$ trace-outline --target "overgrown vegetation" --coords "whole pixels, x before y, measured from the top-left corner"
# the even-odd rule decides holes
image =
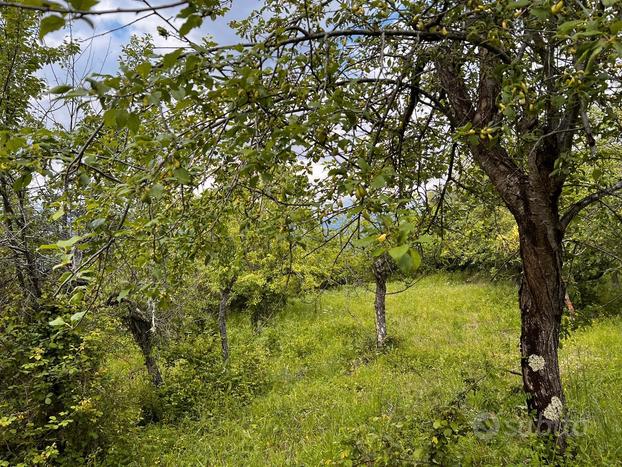
[[[442,465],[547,463],[557,455],[550,444],[536,436],[523,402],[518,364],[513,354],[520,329],[512,283],[493,284],[459,275],[431,275],[405,293],[387,296],[388,324],[394,331],[390,345],[383,353],[375,350],[372,292],[361,288],[345,288],[324,293],[314,302],[295,301],[278,313],[259,335],[245,318],[235,315],[230,326],[233,375],[220,368],[218,339],[211,339],[211,346],[200,347],[202,369],[213,356],[211,383],[199,384],[200,377],[188,384],[188,376],[177,379],[177,365],[166,370],[164,392],[178,391],[188,405],[183,421],[149,423],[135,429],[107,455],[107,464],[128,463],[132,465],[194,465],[207,462],[226,465],[373,464],[377,466],[436,462]],[[622,411],[618,398],[611,396],[621,389],[619,374],[622,324],[618,318],[606,318],[564,340],[561,361],[563,377],[568,389],[573,423],[566,464],[615,464],[619,458],[622,433],[616,422]],[[109,362],[110,371],[120,377],[129,371],[123,360],[128,358],[146,386],[149,382],[137,352],[128,341]],[[234,395],[221,394],[215,386],[231,384],[239,367],[247,367]],[[140,386],[133,386],[124,397],[137,410],[141,403]],[[261,368],[246,366],[259,355],[265,358]],[[194,364],[188,362],[185,375],[196,375]],[[242,393],[257,383],[262,386],[251,395]],[[398,290],[403,284],[391,283],[388,291]],[[209,385],[211,394],[201,390]]]
[[[622,247],[622,124],[622,1],[488,0],[451,1],[263,0],[252,13],[227,25],[238,45],[207,37],[200,28],[211,21],[222,22],[236,0],[183,0],[173,4],[113,5],[106,10],[94,0],[0,2],[0,465],[301,465],[611,464],[619,460],[619,372]],[[123,43],[115,66],[94,72],[91,59],[102,52],[77,35],[82,26],[95,28],[90,41],[117,33]],[[125,35],[148,17],[161,24],[151,34]]]

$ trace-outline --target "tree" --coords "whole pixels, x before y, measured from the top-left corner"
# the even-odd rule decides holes
[[[261,177],[270,176],[281,167],[320,164],[327,168],[326,176],[317,182],[318,208],[322,213],[347,197],[358,200],[347,209],[354,219],[383,208],[366,200],[366,190],[380,176],[398,189],[394,196],[405,206],[428,206],[427,181],[442,178],[446,185],[474,167],[481,169],[514,217],[518,229],[523,276],[519,294],[521,314],[521,368],[529,405],[541,430],[562,431],[565,402],[557,356],[564,297],[562,241],[569,224],[582,209],[622,189],[622,181],[593,187],[593,192],[569,205],[564,202],[568,178],[590,160],[578,158],[576,148],[588,147],[592,161],[606,157],[598,151],[597,137],[618,129],[610,110],[619,103],[619,72],[615,64],[622,52],[620,2],[608,0],[569,4],[547,0],[441,2],[341,1],[335,2],[267,1],[259,14],[238,23],[238,30],[249,42],[231,47],[194,45],[196,52],[175,51],[162,58],[159,66],[141,70],[155,75],[147,87],[139,81],[110,82],[109,90],[89,90],[96,97],[110,91],[106,106],[115,103],[113,116],[123,127],[127,110],[136,111],[143,104],[126,96],[145,96],[147,102],[176,99],[175,116],[200,119],[190,131],[196,144],[211,147],[209,162],[213,168],[226,161],[235,165],[232,180],[244,180],[254,189]],[[436,204],[443,203],[444,188]],[[285,194],[291,200],[297,193]]]
[[[565,404],[557,358],[558,341],[564,302],[562,242],[567,226],[582,208],[622,188],[622,182],[595,188],[594,193],[564,208],[561,203],[565,182],[581,165],[574,149],[583,145],[591,147],[594,159],[602,157],[595,145],[595,134],[608,131],[606,121],[591,123],[588,110],[597,106],[605,112],[618,100],[615,61],[621,50],[618,2],[592,2],[586,7],[545,1],[525,2],[466,2],[375,2],[366,8],[360,1],[332,16],[326,3],[307,8],[308,2],[268,3],[263,13],[272,18],[271,37],[261,44],[270,51],[279,50],[281,63],[287,63],[291,70],[280,86],[296,81],[308,84],[306,102],[318,103],[307,111],[315,114],[354,108],[355,118],[362,118],[366,125],[395,131],[395,123],[412,117],[399,105],[415,92],[417,106],[424,106],[430,133],[452,130],[459,144],[459,157],[469,156],[482,169],[511,212],[518,226],[523,274],[519,295],[521,314],[521,362],[524,386],[540,429],[561,431]],[[409,180],[404,172],[439,163],[438,148],[447,144],[429,136],[422,157],[407,153],[400,162],[407,167],[397,175]],[[445,161],[447,179],[454,178],[455,161]],[[338,140],[344,125],[336,125],[328,139]],[[367,97],[362,112],[355,110],[362,97]],[[363,142],[372,144],[377,135],[383,136],[380,130]],[[350,83],[350,92],[344,96],[339,88]],[[281,88],[296,104],[300,110],[301,101]],[[344,164],[356,164],[352,156],[344,158]],[[319,127],[306,113],[308,126]],[[262,23],[253,32],[266,32]],[[387,156],[375,153],[377,163]],[[333,108],[338,95],[341,109]],[[415,66],[420,59],[425,61],[423,68]],[[468,170],[469,162],[463,159],[462,166]],[[319,140],[314,148],[325,146]]]
[[[12,265],[24,296],[24,302],[34,304],[41,298],[43,283],[41,265],[36,253],[36,243],[32,241],[36,230],[34,224],[37,213],[32,210],[29,187],[32,179],[32,173],[40,164],[29,153],[25,139],[11,139],[11,135],[21,128],[30,126],[37,123],[30,115],[30,100],[38,97],[45,87],[43,82],[35,73],[46,63],[54,59],[56,51],[37,45],[30,46],[37,32],[37,23],[35,15],[24,10],[0,10],[0,28],[3,38],[3,47],[0,53],[0,140],[2,144],[0,151],[0,197],[2,201],[3,243],[10,249],[13,258]]]

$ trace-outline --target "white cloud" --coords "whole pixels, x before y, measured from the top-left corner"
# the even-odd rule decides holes
[[[78,41],[81,46],[81,53],[65,66],[57,63],[46,67],[39,73],[50,87],[62,84],[77,84],[86,77],[94,73],[114,74],[118,69],[118,60],[122,52],[122,48],[134,34],[138,35],[151,34],[158,51],[164,53],[166,48],[177,48],[188,44],[172,37],[165,38],[157,33],[158,26],[170,30],[169,22],[178,29],[185,21],[174,18],[181,8],[177,7],[158,11],[166,20],[148,12],[138,13],[114,13],[103,15],[94,15],[90,18],[93,28],[84,20],[75,20],[64,29],[47,35],[44,40],[48,46],[58,46],[69,40]],[[245,18],[261,4],[260,0],[234,0],[231,10],[224,16],[213,21],[207,17],[202,26],[190,32],[189,39],[199,44],[205,36],[210,36],[217,42],[223,44],[231,44],[241,40],[227,24],[232,20]],[[94,9],[99,10],[113,10],[119,8],[143,8],[146,4],[136,1],[125,5],[117,0],[101,0]],[[51,111],[52,120],[67,126],[71,120],[66,108],[59,108]],[[52,99],[48,96],[39,100],[36,104],[40,111],[44,112],[54,108]],[[154,7],[171,2],[169,0],[157,0],[149,3]]]

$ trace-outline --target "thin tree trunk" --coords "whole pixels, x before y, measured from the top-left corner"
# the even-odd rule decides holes
[[[145,362],[148,373],[150,376],[153,384],[157,387],[161,386],[163,383],[163,379],[160,371],[157,362],[153,356],[149,354],[145,359]]]
[[[230,295],[231,287],[227,287],[221,291],[221,298],[219,306],[218,319],[218,326],[221,340],[221,344],[223,360],[227,362],[229,358],[229,346],[228,341],[226,320],[227,316],[227,311]]]
[[[41,297],[41,288],[39,275],[36,266],[35,259],[29,245],[27,233],[27,224],[25,216],[23,199],[19,198],[20,200],[19,206],[20,212],[18,213],[12,204],[7,180],[3,177],[0,177],[0,193],[3,203],[4,214],[9,244],[17,257],[21,257],[25,263],[22,266],[20,261],[15,261],[16,275],[29,301],[31,300],[35,302]]]
[[[383,256],[375,260],[373,266],[373,271],[375,278],[376,285],[375,296],[375,313],[376,335],[376,343],[378,348],[381,349],[385,346],[387,336],[386,313],[386,283],[389,272],[389,264],[387,258]]]

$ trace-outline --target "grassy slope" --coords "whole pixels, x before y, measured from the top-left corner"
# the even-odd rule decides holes
[[[427,451],[439,446],[438,420],[452,418],[460,435],[449,435],[443,449],[444,463],[480,464],[539,463],[538,446],[526,432],[529,425],[526,415],[520,377],[507,370],[517,371],[519,323],[515,288],[509,284],[465,283],[449,276],[439,275],[425,278],[409,291],[388,297],[388,328],[395,341],[386,353],[377,355],[373,346],[372,293],[361,289],[344,289],[324,294],[318,304],[292,303],[258,338],[253,336],[245,321],[233,322],[231,327],[233,359],[237,343],[250,341],[269,350],[271,389],[248,405],[226,415],[218,422],[208,418],[171,427],[150,425],[137,435],[141,454],[133,463],[143,465],[315,465],[351,456],[348,438],[375,448],[383,437]],[[608,319],[577,333],[563,343],[562,366],[569,407],[575,419],[587,419],[578,426],[581,431],[573,443],[576,464],[610,465],[622,457],[622,400],[622,320]],[[476,437],[470,425],[481,412],[493,412],[499,417],[502,432],[485,441]],[[448,414],[448,410],[471,387],[458,407],[458,416]]]

